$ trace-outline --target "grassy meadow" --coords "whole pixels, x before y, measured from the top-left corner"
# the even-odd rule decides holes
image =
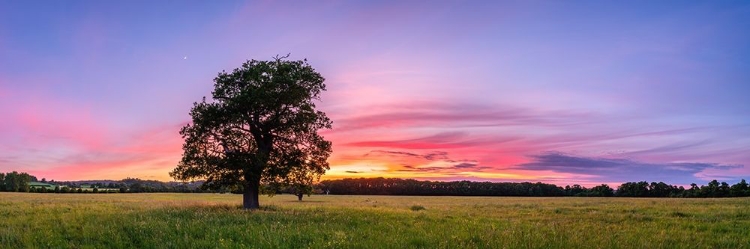
[[[379,196],[312,196],[299,203],[294,196],[288,195],[261,198],[262,209],[257,211],[240,210],[241,196],[228,194],[74,194],[0,193],[0,248],[750,248],[750,198],[697,199],[575,198],[448,197]]]

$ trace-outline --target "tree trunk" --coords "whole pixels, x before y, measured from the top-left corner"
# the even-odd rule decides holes
[[[259,185],[260,185],[259,181],[255,182],[252,182],[248,184],[246,184],[245,189],[243,195],[243,208],[246,209],[250,209],[250,210],[259,208]]]
[[[302,193],[298,193],[297,195],[298,199],[298,201],[302,201],[303,195]]]

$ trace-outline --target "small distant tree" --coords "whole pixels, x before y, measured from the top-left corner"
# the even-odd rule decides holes
[[[283,57],[277,57],[269,61],[250,60],[231,72],[221,72],[214,80],[213,101],[196,102],[191,110],[192,122],[181,129],[180,133],[185,140],[182,159],[170,175],[176,179],[184,181],[206,178],[202,187],[208,189],[226,189],[229,185],[243,190],[243,208],[248,209],[259,209],[258,198],[261,184],[307,183],[308,178],[298,182],[298,178],[310,177],[314,179],[323,174],[329,167],[327,160],[331,152],[331,143],[318,134],[318,130],[331,128],[331,122],[323,112],[316,110],[315,100],[320,100],[320,93],[326,90],[323,77],[310,66],[306,60],[290,61]]]
[[[323,173],[318,172],[315,165],[307,164],[309,165],[303,165],[302,169],[291,172],[287,177],[284,182],[285,185],[289,187],[292,193],[297,197],[299,201],[302,201],[304,195],[310,196],[313,192],[314,186],[314,182],[319,180],[320,176]],[[309,167],[311,168],[304,168]]]
[[[297,197],[299,201],[302,201],[304,195],[310,196],[313,192],[313,186],[308,184],[294,184],[290,186],[290,191]]]
[[[93,189],[93,193],[98,193],[98,191],[99,193],[98,188],[94,187]]]
[[[47,183],[46,178],[42,178],[41,182],[43,183]]]

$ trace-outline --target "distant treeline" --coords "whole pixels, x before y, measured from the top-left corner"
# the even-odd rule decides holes
[[[27,173],[19,173],[14,171],[7,173],[0,173],[0,191],[7,192],[30,192],[53,193],[134,193],[157,192],[181,192],[185,193],[202,192],[211,192],[200,189],[202,181],[189,183],[175,182],[164,182],[153,180],[143,180],[136,178],[128,178],[121,180],[63,181],[47,180],[43,178],[40,180],[36,177]]]
[[[410,179],[386,178],[363,178],[353,179],[349,178],[338,180],[326,180],[321,182],[315,187],[324,193],[342,195],[410,195],[433,196],[559,196],[610,197],[614,196],[621,197],[739,197],[750,196],[750,190],[745,180],[731,186],[725,182],[714,180],[703,186],[692,184],[690,188],[679,187],[661,182],[627,182],[620,185],[616,190],[605,184],[589,188],[578,185],[560,187],[554,184],[522,182],[523,183],[505,182],[500,183],[488,182],[456,181],[449,182],[431,181],[422,181]]]
[[[313,192],[317,194],[356,195],[401,195],[434,196],[537,196],[630,197],[740,197],[750,196],[750,188],[744,179],[733,185],[715,180],[711,181],[706,185],[691,184],[689,188],[671,185],[661,182],[627,182],[614,189],[605,184],[589,188],[578,185],[561,187],[553,184],[524,182],[519,183],[511,182],[485,182],[457,181],[447,182],[392,178],[349,178],[337,180],[325,180],[315,185]],[[40,181],[33,174],[13,172],[0,173],[0,191],[11,192],[74,193],[134,193],[157,192],[178,192],[185,193],[242,192],[230,188],[210,191],[201,188],[202,181],[188,183],[178,182],[164,182],[153,180],[143,180],[136,178],[128,178],[121,180],[77,181],[48,181],[43,177]],[[291,193],[289,189],[270,189],[277,194]]]

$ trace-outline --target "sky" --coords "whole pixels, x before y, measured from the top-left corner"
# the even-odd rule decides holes
[[[132,178],[172,180],[168,175],[181,158],[183,141],[178,130],[190,121],[189,111],[193,103],[210,94],[217,72],[235,69],[248,59],[268,60],[277,55],[290,54],[290,59],[305,59],[326,78],[327,89],[318,106],[333,120],[333,129],[319,132],[334,143],[330,169],[322,179],[357,177],[392,177],[447,181],[458,180],[505,182],[524,181],[582,185],[617,184],[628,181],[662,181],[673,184],[705,183],[713,179],[732,183],[750,175],[750,2],[736,1],[228,1],[0,1],[0,172],[23,171],[48,180],[83,180]]]

